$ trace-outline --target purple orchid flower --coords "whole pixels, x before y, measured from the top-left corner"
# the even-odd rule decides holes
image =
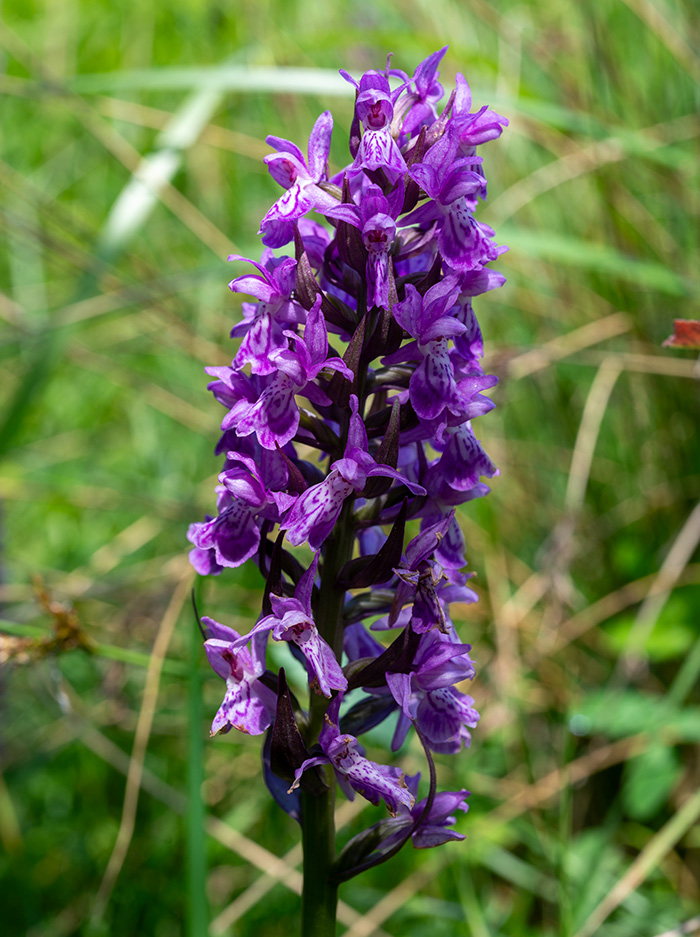
[[[238,409],[232,422],[239,436],[245,436],[255,432],[261,447],[272,449],[286,445],[295,436],[299,423],[299,409],[294,396],[300,394],[317,404],[330,405],[330,399],[313,381],[324,368],[338,371],[351,381],[354,375],[340,357],[328,357],[328,341],[326,323],[321,308],[322,299],[320,293],[308,315],[303,339],[288,330],[283,333],[296,343],[296,351],[288,348],[274,351],[270,358],[277,370],[259,397],[249,405]]]
[[[471,646],[455,643],[438,632],[433,631],[424,635],[414,662],[414,668],[409,674],[387,673],[387,684],[401,711],[392,742],[392,751],[400,748],[412,723],[416,724],[431,749],[443,753],[453,753],[470,744],[471,736],[468,729],[477,726],[479,715],[472,705],[475,700],[455,689],[454,684],[474,677],[474,666],[468,654]]]
[[[455,754],[463,748],[469,747],[471,743],[471,734],[469,730],[476,727],[480,718],[478,711],[473,707],[474,700],[471,696],[464,694],[452,687],[446,687],[426,692],[421,700],[411,704],[408,710],[415,708],[415,723],[422,733],[432,751],[443,754]],[[401,720],[401,716],[397,728],[397,741]]]
[[[358,792],[375,806],[383,799],[392,816],[396,815],[401,805],[412,808],[415,801],[404,780],[404,776],[398,767],[381,765],[367,759],[358,752],[359,742],[354,736],[340,733],[337,722],[341,697],[336,697],[329,707],[319,741],[323,754],[306,760],[295,773],[295,780],[290,791],[297,787],[304,772],[315,765],[330,764],[335,771],[339,784],[350,800],[354,799],[354,792]]]
[[[229,366],[210,366],[205,368],[205,372],[217,379],[207,384],[207,389],[212,392],[216,400],[229,410],[221,423],[221,428],[224,434],[234,431],[237,423],[240,418],[258,398],[268,383],[268,377],[259,375],[248,375],[236,368]]]
[[[240,646],[240,635],[236,630],[223,625],[208,617],[203,617],[202,621],[207,637],[204,646],[209,662],[216,673],[226,681],[227,687],[226,693],[212,724],[211,735],[228,732],[232,727],[246,734],[261,735],[272,723],[276,707],[276,694],[259,680],[265,669],[266,635],[255,636],[250,643],[250,649]]]
[[[438,581],[433,583],[438,606],[437,616],[432,602],[406,604],[398,613],[394,612],[390,622],[391,613],[376,620],[370,626],[371,631],[379,631],[404,628],[410,625],[414,631],[427,621],[426,611],[432,611],[433,615],[432,620],[434,625],[442,626],[441,630],[450,640],[458,642],[457,631],[450,615],[449,607],[452,603],[473,604],[478,601],[478,594],[465,584],[474,574],[461,574],[452,569],[444,568]],[[445,539],[444,537],[435,551],[436,558]],[[436,570],[441,567],[442,563],[437,563]],[[414,622],[414,611],[417,617]]]
[[[456,89],[452,112],[452,124],[461,151],[468,156],[472,155],[476,146],[498,138],[503,133],[503,128],[509,125],[509,121],[488,108],[484,106],[475,114],[470,113],[472,99],[470,87],[462,74],[457,72],[456,79]]]
[[[425,485],[428,495],[418,512],[422,519],[422,526],[425,531],[449,514],[453,518],[435,550],[435,559],[444,567],[449,578],[454,581],[455,572],[466,565],[464,535],[453,511],[455,507],[484,496],[490,491],[489,487],[484,483],[476,481],[471,487],[460,489],[452,486],[444,473],[438,468],[440,460],[436,460],[421,472],[419,480]],[[455,479],[460,478],[465,485],[467,481],[467,473],[474,471],[451,463],[449,455],[445,467],[447,473]],[[449,446],[450,441],[449,437],[434,440],[436,447]],[[499,474],[495,469],[493,475]]]
[[[190,525],[187,536],[198,551],[190,558],[197,571],[205,570],[207,563],[225,567],[237,567],[251,557],[258,549],[261,533],[258,519],[261,515],[275,521],[278,517],[278,503],[288,507],[283,497],[266,489],[255,463],[246,456],[231,452],[229,456],[231,461],[241,463],[222,472],[219,477],[220,484],[217,488],[217,505],[219,513],[216,518]]]
[[[329,535],[339,517],[345,500],[352,494],[361,492],[369,477],[383,476],[398,480],[416,494],[424,494],[425,488],[410,481],[398,471],[386,465],[380,464],[369,454],[366,428],[358,412],[358,401],[356,395],[350,397],[352,413],[344,457],[331,464],[328,476],[321,482],[304,491],[282,521],[280,528],[287,531],[287,539],[294,545],[299,545],[307,541],[313,550],[317,550]]]
[[[461,293],[451,313],[465,325],[465,331],[454,338],[454,355],[461,358],[460,367],[466,374],[483,373],[479,360],[483,355],[483,341],[480,328],[471,303],[473,297],[503,286],[506,278],[498,272],[487,267],[481,267],[480,269],[469,271],[460,277]]]
[[[313,209],[322,213],[337,204],[337,200],[317,185],[328,177],[326,172],[333,122],[330,111],[325,111],[317,119],[311,132],[308,145],[308,163],[299,148],[290,141],[271,135],[266,138],[266,142],[279,151],[264,158],[272,177],[287,191],[271,207],[262,220],[259,233],[263,234],[263,243],[269,248],[280,248],[294,239],[293,222]]]
[[[331,217],[348,222],[361,231],[363,243],[368,252],[366,274],[368,290],[367,301],[369,307],[375,305],[387,308],[389,303],[391,277],[390,270],[390,254],[397,232],[396,219],[401,211],[404,195],[403,185],[397,185],[388,196],[384,195],[380,187],[374,184],[370,184],[362,190],[360,205],[340,204],[327,214]]]
[[[348,683],[328,643],[320,636],[312,615],[311,604],[313,585],[318,565],[319,554],[317,552],[311,565],[299,580],[293,598],[270,595],[273,614],[262,618],[254,627],[248,635],[238,640],[238,646],[254,636],[272,631],[273,639],[277,641],[287,641],[295,644],[305,656],[322,692],[326,697],[330,697],[333,690],[346,690]]]
[[[225,567],[216,561],[216,549],[212,547],[206,548],[202,548],[195,546],[189,552],[188,557],[190,563],[197,573],[202,576],[213,575],[219,575]],[[187,538],[193,543],[196,536],[198,524],[194,523],[188,527]],[[206,515],[203,524],[207,524],[213,520],[212,515]]]
[[[403,96],[400,104],[396,109],[394,117],[395,123],[400,123],[401,133],[415,135],[422,126],[430,123],[437,118],[436,105],[442,98],[445,90],[438,80],[437,68],[448,47],[446,46],[432,54],[419,64],[410,83],[415,86],[415,90]]]
[[[472,432],[470,423],[466,422],[457,427],[446,429],[446,435],[448,440],[441,457],[431,468],[428,474],[433,477],[439,475],[450,488],[456,491],[470,491],[478,482],[480,477],[493,477],[498,475],[499,471],[490,459]]]
[[[466,571],[465,540],[456,517],[458,507],[489,492],[484,480],[499,474],[469,424],[495,406],[484,392],[498,380],[484,371],[482,337],[471,299],[503,284],[503,276],[488,266],[503,250],[474,215],[488,191],[477,146],[499,136],[507,122],[486,107],[472,114],[471,92],[462,75],[439,117],[436,110],[443,93],[439,72],[446,49],[439,49],[418,65],[412,76],[395,69],[369,70],[356,81],[341,71],[357,92],[350,138],[350,165],[328,179],[328,161],[333,122],[328,110],[315,121],[305,154],[292,142],[272,135],[266,165],[284,191],[261,221],[264,249],[260,263],[228,284],[233,292],[244,294],[243,319],[230,333],[241,342],[229,367],[208,368],[210,390],[225,410],[216,452],[226,458],[218,479],[216,516],[190,526],[191,562],[200,574],[216,574],[252,558],[266,582],[264,609],[246,636],[206,618],[206,651],[212,665],[228,686],[211,732],[267,733],[265,780],[278,803],[301,819],[306,846],[320,854],[335,884],[389,858],[409,839],[420,849],[464,837],[454,830],[456,812],[467,810],[466,790],[438,793],[431,752],[453,753],[468,745],[480,717],[464,685],[475,676],[469,645],[462,643],[450,615],[456,604],[478,601]],[[368,761],[357,739],[396,712],[392,749],[400,747],[414,728],[431,767],[430,797],[416,805],[419,776],[405,780],[399,768]],[[332,771],[306,773],[329,764],[350,799],[358,793],[374,804],[384,801],[393,817],[364,831],[334,857],[326,823],[315,822],[333,803]],[[264,669],[269,634],[305,663],[309,685],[308,718],[285,684]],[[300,781],[320,809],[301,815]],[[343,361],[329,344],[329,331],[348,345]],[[344,694],[363,685],[365,693],[340,712]],[[294,257],[272,254],[294,238]],[[376,631],[393,629],[393,641],[376,641]],[[306,543],[311,547],[311,562],[293,548]]]
[[[441,432],[435,424],[446,425],[451,422],[461,422],[474,416],[472,399],[483,390],[497,383],[496,377],[477,375],[457,381],[447,339],[466,332],[467,326],[451,313],[460,290],[457,277],[446,277],[443,281],[430,288],[423,298],[412,284],[407,284],[405,299],[393,307],[395,320],[416,340],[381,360],[383,364],[389,365],[408,360],[416,360],[420,362],[410,378],[409,397],[412,405],[419,418],[430,423],[436,436]],[[449,419],[445,412],[449,412],[454,419]],[[493,406],[489,400],[487,407]]]
[[[420,823],[411,836],[412,845],[416,848],[430,848],[451,841],[465,840],[465,836],[450,828],[456,821],[455,811],[460,810],[466,813],[469,809],[466,800],[470,793],[467,789],[454,792],[437,792],[427,815],[423,815],[427,799],[417,802],[411,810],[401,805],[396,817],[384,821],[383,830],[394,830],[382,842],[382,851],[390,850],[402,837],[404,832],[420,818]],[[406,777],[407,786],[413,795],[417,798],[420,774]]]
[[[474,667],[469,655],[471,645],[458,643],[436,630],[423,634],[414,660],[413,669],[408,673],[387,673],[387,684],[397,703],[405,709],[407,700],[412,689],[428,691],[444,688],[474,677]]]
[[[387,76],[373,70],[367,71],[361,78],[359,84],[345,71],[341,70],[340,75],[357,89],[356,114],[363,126],[364,131],[355,160],[348,171],[349,175],[355,175],[365,169],[370,171],[384,169],[390,173],[403,174],[407,169],[405,161],[391,131],[396,101],[408,83],[407,81],[392,93]]]
[[[469,298],[461,295],[453,310],[456,319],[465,325],[465,330],[459,336],[455,336],[453,360],[459,358],[458,367],[468,374],[483,374],[483,369],[480,360],[483,356],[483,339],[480,327]]]
[[[508,248],[496,246],[490,239],[494,234],[492,229],[473,218],[478,196],[485,198],[484,177],[473,169],[482,159],[475,156],[456,158],[459,147],[458,137],[448,129],[428,151],[423,161],[412,166],[408,173],[430,197],[430,201],[411,212],[402,219],[402,225],[418,224],[425,226],[437,221],[441,223],[437,233],[437,245],[439,253],[454,270],[464,273],[477,269],[496,258]]]
[[[447,628],[444,610],[438,599],[436,589],[443,577],[443,571],[439,564],[431,559],[452,521],[454,511],[420,532],[406,547],[404,563],[394,570],[399,580],[391,610],[387,620],[387,628],[395,627],[400,611],[408,604],[412,604],[411,616],[408,620],[413,631],[421,634],[435,628],[446,633]]]
[[[284,490],[287,486],[289,478],[288,464],[285,458],[294,460],[297,458],[294,446],[290,443],[282,449],[269,450],[262,447],[255,436],[239,437],[234,430],[227,430],[222,436],[215,451],[217,455],[222,454],[226,455],[224,470],[232,467],[232,463],[237,455],[248,456],[256,466],[262,483],[266,490],[278,492]]]
[[[291,297],[296,285],[296,261],[288,257],[277,259],[270,250],[264,250],[261,264],[236,254],[229,255],[228,261],[243,260],[254,265],[260,272],[262,276],[244,275],[233,279],[229,284],[230,290],[256,296],[260,303],[242,303],[244,319],[231,329],[231,337],[245,336],[233,361],[233,366],[239,369],[250,363],[252,373],[263,375],[274,373],[276,369],[271,357],[276,352],[286,349],[288,344],[284,329],[306,323],[306,310]]]

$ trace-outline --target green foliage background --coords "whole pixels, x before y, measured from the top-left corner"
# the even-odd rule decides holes
[[[0,875],[4,934],[34,937],[113,934],[290,935],[298,928],[296,827],[270,801],[261,781],[257,738],[205,739],[222,687],[205,666],[188,601],[185,526],[211,509],[219,409],[206,393],[203,365],[230,362],[238,300],[227,291],[229,251],[258,257],[257,223],[278,192],[261,162],[268,132],[304,143],[316,115],[331,106],[337,123],[331,159],[340,167],[353,104],[332,71],[382,66],[388,50],[405,71],[449,41],[442,74],[446,87],[459,69],[473,86],[475,106],[488,103],[512,121],[501,142],[483,147],[491,199],[480,215],[512,249],[498,263],[508,286],[477,301],[499,408],[475,428],[502,472],[488,499],[465,506],[462,517],[481,603],[459,611],[460,629],[479,665],[472,692],[483,715],[471,752],[439,763],[442,786],[471,788],[470,813],[457,822],[467,841],[424,853],[411,850],[343,887],[342,934],[409,935],[650,937],[671,931],[700,912],[699,800],[700,672],[700,460],[696,353],[661,348],[675,317],[698,318],[700,16],[693,0],[556,0],[507,2],[418,0],[318,4],[303,0],[249,2],[9,0],[2,10],[2,251],[0,255],[0,468],[3,655],[14,658],[1,671]],[[198,586],[201,607],[245,631],[257,617],[261,584],[256,570],[242,569]],[[38,602],[31,578],[39,574],[53,600],[72,606],[93,653],[49,641],[60,615]],[[344,806],[342,837],[381,815],[369,806],[361,816]],[[285,68],[318,69],[314,93],[304,92]],[[419,749],[399,753],[407,771],[421,768]]]

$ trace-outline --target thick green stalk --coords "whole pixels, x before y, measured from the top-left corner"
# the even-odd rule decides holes
[[[302,791],[303,851],[302,937],[336,937],[337,884],[330,881],[328,873],[335,858],[335,836],[334,819],[335,779],[329,776],[330,787],[325,795],[318,797]]]
[[[340,660],[343,646],[343,628],[342,615],[345,598],[345,591],[336,587],[337,578],[341,568],[351,559],[354,534],[352,521],[353,507],[353,499],[346,500],[330,541],[325,551],[316,620],[320,635],[327,641],[332,648],[338,660]]]
[[[320,797],[302,791],[303,865],[302,921],[302,937],[334,937],[336,930],[337,884],[329,880],[329,872],[335,858],[335,830],[334,826],[335,780],[332,770],[326,768],[329,791]],[[352,498],[345,503],[332,537],[325,548],[319,597],[315,617],[320,634],[332,647],[339,660],[342,652],[343,626],[342,617],[345,591],[336,587],[339,571],[351,557],[353,541],[352,512]],[[307,743],[311,745],[317,741],[328,705],[328,699],[311,692]]]

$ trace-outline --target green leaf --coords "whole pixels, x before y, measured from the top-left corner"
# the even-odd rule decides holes
[[[587,728],[586,734],[601,735],[611,738],[621,738],[647,732],[656,734],[663,731],[684,741],[692,741],[700,737],[700,707],[695,706],[682,709],[664,697],[644,693],[634,690],[602,690],[591,693],[570,712],[568,720],[583,720]]]
[[[696,636],[690,616],[691,611],[686,600],[680,596],[672,596],[657,620],[652,631],[638,650],[643,651],[653,661],[662,661],[682,658],[694,643]],[[636,618],[636,614],[626,614],[619,617],[605,628],[601,635],[603,641],[613,654],[618,655],[628,644],[628,639]]]
[[[621,795],[624,809],[631,818],[640,821],[650,820],[667,800],[682,771],[680,760],[674,748],[657,742],[641,754],[631,759],[625,766]]]
[[[677,296],[697,295],[700,286],[695,281],[678,273],[664,265],[638,259],[625,255],[610,245],[594,243],[555,232],[535,231],[513,226],[499,227],[499,242],[508,244],[511,249],[542,260],[604,274],[610,274],[633,282],[640,288],[657,290],[668,295]]]

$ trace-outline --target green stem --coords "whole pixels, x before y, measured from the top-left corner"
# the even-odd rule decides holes
[[[302,937],[334,937],[336,931],[337,883],[330,881],[329,873],[335,859],[335,830],[334,826],[335,780],[331,768],[326,768],[329,791],[319,798],[302,790],[303,868],[302,918]],[[343,640],[343,611],[345,591],[336,586],[339,571],[351,557],[354,538],[352,510],[353,499],[347,499],[332,536],[325,547],[321,583],[315,618],[321,636],[331,645],[339,661],[341,656]],[[311,692],[307,744],[311,745],[317,741],[328,706],[328,699]]]
[[[345,590],[339,589],[336,585],[338,574],[351,557],[354,538],[353,513],[353,498],[346,500],[332,536],[325,551],[316,620],[320,635],[330,644],[338,660],[340,660],[343,646],[343,628],[342,615],[345,598]]]
[[[330,790],[320,798],[302,791],[303,850],[302,937],[336,937],[337,884],[329,880],[328,874],[335,857],[334,801],[335,789],[334,778],[330,778]]]

